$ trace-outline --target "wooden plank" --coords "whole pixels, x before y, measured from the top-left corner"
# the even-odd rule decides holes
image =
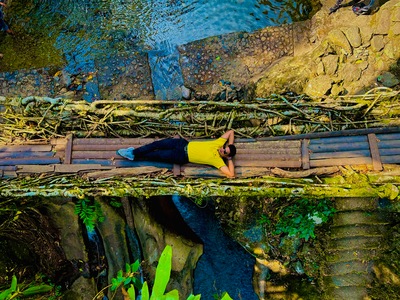
[[[359,136],[348,136],[336,137],[326,138],[312,139],[312,142],[314,145],[319,144],[327,144],[346,143],[363,142],[367,142],[368,140],[366,135],[363,135]]]
[[[72,148],[73,138],[71,134],[67,136],[67,142],[65,147],[64,158],[64,164],[71,164],[72,154]]]
[[[400,164],[400,155],[396,155],[386,156],[381,155],[381,159],[382,163],[387,164]]]
[[[400,140],[400,133],[390,133],[386,134],[376,134],[377,137],[379,141],[385,141],[396,140]]]
[[[174,176],[180,176],[181,174],[181,166],[178,164],[173,164],[173,171],[172,169]]]
[[[363,157],[370,157],[370,150],[356,150],[352,151],[347,151],[333,152],[329,152],[311,153],[310,155],[310,159],[316,160],[317,159],[338,158],[344,158]]]
[[[3,172],[2,176],[4,177],[2,178],[14,178],[18,177],[17,173],[14,171],[4,171],[3,169],[2,173]]]
[[[376,135],[373,133],[369,134],[368,133],[368,138],[370,149],[372,161],[373,168],[375,171],[379,171],[383,170],[382,164],[378,147],[378,143]]]
[[[342,158],[315,160],[310,160],[310,167],[317,167],[334,166],[353,165],[372,164],[372,160],[371,157],[360,157],[358,158]]]
[[[368,150],[369,146],[368,142],[362,142],[358,143],[358,142],[353,143],[333,144],[327,144],[329,145],[322,144],[318,144],[314,145],[312,140],[310,140],[310,144],[309,147],[310,151],[315,152],[313,153],[322,152],[334,152],[339,151],[360,150]]]
[[[342,136],[347,136],[366,135],[370,133],[380,134],[381,133],[393,133],[400,132],[400,127],[387,127],[377,128],[355,129],[347,129],[339,131],[309,133],[296,135],[280,136],[275,136],[256,139],[259,140],[267,141],[278,140],[289,140],[312,139]]]
[[[86,138],[88,139],[82,138],[75,138],[73,142],[73,145],[120,145],[124,147],[127,145],[133,145],[131,144],[142,145],[147,144],[152,142],[156,140],[157,139],[149,138]]]
[[[380,149],[380,155],[382,156],[399,155],[400,155],[400,148],[383,148],[385,149]],[[378,146],[379,148],[379,144],[378,142]]]
[[[181,167],[181,175],[185,177],[199,177],[206,178],[225,177],[225,175],[219,170],[215,168],[207,166],[202,165],[194,166],[189,166],[185,165]],[[245,178],[246,177],[252,177],[270,175],[271,173],[270,168],[258,167],[235,167],[235,173],[237,177]]]
[[[15,171],[19,174],[24,173],[45,173],[54,172],[55,166],[56,165],[18,165],[17,167],[17,171]]]
[[[138,161],[131,161],[124,159],[117,160],[97,159],[72,159],[72,164],[100,164],[104,166],[126,167],[152,166],[155,166],[159,168],[167,168],[172,171],[173,165],[169,163],[156,162]]]
[[[31,151],[33,152],[38,151],[36,152],[45,151],[49,152],[52,151],[52,146],[50,145],[45,145],[41,144],[39,145],[0,145],[0,151],[5,152]]]
[[[237,149],[237,152],[241,154],[279,154],[296,155],[300,155],[301,153],[301,149],[299,148],[259,148],[255,149],[253,148],[249,149],[246,148],[242,149]]]
[[[54,153],[50,151],[51,152],[38,152],[24,151],[22,152],[0,152],[0,159],[2,159],[9,158],[7,159],[16,158],[20,158],[39,157],[53,157],[54,155]]]
[[[292,141],[286,141],[282,140],[284,141],[258,141],[254,143],[235,143],[236,148],[239,149],[246,148],[244,149],[264,148],[300,148],[301,146],[301,142],[300,140]]]
[[[29,164],[33,165],[35,164],[40,165],[51,164],[55,164],[60,163],[60,159],[52,157],[53,158],[26,158],[6,159],[0,159],[0,165],[4,166],[19,165],[25,165]]]
[[[67,139],[65,138],[54,138],[50,140],[50,144],[54,146],[59,145],[63,145],[64,147],[67,142]]]
[[[308,147],[309,145],[310,140],[309,139],[306,139],[302,140],[301,152],[301,156],[302,168],[305,170],[310,169],[310,152]]]
[[[76,173],[81,171],[100,170],[108,170],[116,168],[113,166],[103,166],[99,164],[58,164],[60,165],[55,165],[54,172],[59,173]]]
[[[383,140],[385,141],[380,141],[378,145],[379,147],[379,149],[394,148],[400,148],[400,140]]]
[[[91,144],[87,145],[83,144],[79,144],[77,145],[73,145],[72,147],[72,151],[114,151],[114,153],[119,149],[123,148],[134,147],[136,148],[142,145],[136,144],[125,145],[117,144]]]
[[[111,177],[116,176],[134,176],[153,173],[156,172],[162,172],[169,171],[166,169],[149,166],[146,167],[126,168],[116,168],[112,170],[108,170],[92,172],[85,175],[84,177],[86,178],[90,178],[95,179]]]
[[[14,171],[17,170],[17,167],[15,166],[0,166],[0,170],[10,171]]]
[[[104,151],[98,150],[100,151],[73,151],[72,154],[72,159],[93,159],[91,158],[98,159],[111,159],[115,158],[119,159],[123,158],[121,157],[117,154],[116,155],[116,151]]]
[[[301,155],[299,152],[297,155],[283,154],[247,154],[237,153],[235,156],[235,162],[239,162],[243,160],[247,161],[248,160],[258,161],[269,160],[283,160],[281,161],[292,160],[301,161]]]
[[[301,168],[302,164],[300,157],[297,161],[291,160],[282,161],[278,160],[274,160],[256,161],[252,160],[242,161],[236,161],[235,159],[235,166],[248,167],[272,167],[293,168]]]

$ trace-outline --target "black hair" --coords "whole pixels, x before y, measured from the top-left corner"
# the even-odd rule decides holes
[[[234,157],[236,154],[236,148],[233,144],[229,144],[228,146],[230,150],[230,153],[227,155],[230,157]]]

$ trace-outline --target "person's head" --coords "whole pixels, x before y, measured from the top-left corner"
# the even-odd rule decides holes
[[[234,157],[236,154],[236,147],[232,144],[222,147],[218,150],[221,157],[227,158],[228,157]]]

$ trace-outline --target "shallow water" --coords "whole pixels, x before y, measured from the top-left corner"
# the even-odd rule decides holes
[[[34,33],[38,31],[48,32],[49,36],[55,38],[55,47],[62,52],[70,63],[76,61],[83,61],[87,62],[80,68],[87,69],[93,69],[91,58],[107,55],[111,56],[122,51],[135,51],[164,49],[212,36],[233,32],[245,31],[250,32],[268,26],[278,25],[308,18],[312,10],[311,0],[274,0],[270,1],[262,0],[194,0],[185,1],[181,0],[112,0],[77,1],[63,0],[33,0],[33,6],[14,3],[14,11],[10,21],[17,28]]]

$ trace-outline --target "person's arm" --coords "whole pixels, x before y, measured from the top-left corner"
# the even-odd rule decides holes
[[[227,140],[228,145],[230,144],[234,144],[234,130],[230,130],[226,132],[221,136],[221,137]]]
[[[2,2],[0,2],[0,5],[4,7],[6,7],[6,4]]]
[[[227,164],[219,169],[229,178],[234,178],[235,176],[234,164],[232,159],[228,159]]]

